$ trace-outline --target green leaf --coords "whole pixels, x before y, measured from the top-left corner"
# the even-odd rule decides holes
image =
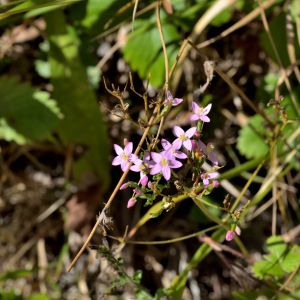
[[[151,26],[149,24],[149,20],[143,22],[147,27],[142,26],[131,35],[123,50],[125,60],[129,62],[132,70],[137,72],[142,79],[147,78],[149,73],[151,73],[151,85],[156,86],[161,86],[164,82],[165,67],[161,41],[158,29],[156,25]],[[172,57],[168,57],[170,66],[173,62],[176,56],[178,47],[175,43],[181,39],[176,27],[172,24],[167,24],[162,26],[165,44],[167,45],[167,53]],[[144,24],[141,21],[140,24]]]
[[[7,271],[0,274],[0,282],[6,281],[10,279],[15,279],[22,278],[37,272],[39,269],[40,268],[36,267],[29,270],[23,270]]]
[[[250,118],[249,119],[249,124],[244,126],[239,132],[239,136],[237,139],[237,147],[241,154],[245,156],[248,159],[257,158],[255,157],[266,155],[269,149],[269,147],[264,140],[259,134],[264,134],[265,130],[262,127],[263,118],[257,114]]]
[[[220,26],[224,24],[225,23],[229,22],[231,18],[233,10],[233,7],[229,7],[225,9],[214,18],[213,19],[210,23],[211,25],[216,26]]]
[[[51,298],[44,294],[35,294],[37,295],[33,295],[28,298],[28,300],[51,300]]]
[[[252,289],[241,292],[233,292],[232,294],[235,298],[237,300],[256,300],[259,296],[259,292]]]
[[[200,224],[208,224],[213,222],[210,218],[199,209],[197,205],[194,204],[191,209],[190,213],[189,214],[189,219],[193,222]],[[222,214],[222,211],[216,208],[209,206],[204,203],[203,203],[211,213],[218,217]],[[215,200],[207,196],[204,196],[203,199],[204,200],[214,205],[219,206],[219,203]]]
[[[278,263],[274,262],[271,262],[264,260],[254,264],[253,269],[255,276],[261,279],[263,279],[267,277],[268,275],[272,275],[277,279],[281,278],[283,275],[283,271],[281,267]]]
[[[50,44],[50,49],[48,53],[51,70],[51,82],[54,88],[53,93],[54,98],[58,101],[60,107],[65,117],[60,123],[58,128],[61,139],[67,144],[81,144],[86,150],[76,163],[74,167],[77,177],[81,177],[86,172],[96,173],[107,185],[109,178],[107,175],[108,165],[108,149],[107,130],[103,121],[95,95],[89,86],[85,69],[78,54],[77,39],[72,28],[66,26],[66,22],[64,14],[61,10],[56,10],[45,15],[45,19],[47,26],[47,33]]]
[[[140,284],[142,277],[142,272],[143,271],[139,270],[135,272],[133,276],[134,280],[139,284]]]
[[[2,119],[0,132],[2,132],[1,137],[6,137],[10,140],[15,140],[16,142],[23,143],[27,140],[41,140],[47,138],[51,131],[58,126],[59,120],[62,116],[58,107],[57,106],[55,101],[50,99],[48,93],[40,91],[26,83],[20,83],[18,79],[14,77],[8,77],[4,76],[0,78],[0,118]]]
[[[284,258],[283,262],[282,263],[282,268],[283,268],[285,272],[293,272],[296,268],[300,260],[300,248],[298,245],[294,245],[289,251]]]
[[[23,299],[22,295],[18,295],[12,290],[11,290],[8,292],[0,290],[0,299],[3,300],[23,300]]]
[[[269,250],[276,259],[280,262],[282,262],[287,249],[287,245],[284,241],[280,236],[273,236],[267,239],[267,246]]]

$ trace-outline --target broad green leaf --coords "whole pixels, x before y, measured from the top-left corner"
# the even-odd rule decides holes
[[[137,72],[142,79],[147,78],[150,72],[152,75],[150,83],[155,86],[162,86],[164,82],[165,67],[161,41],[157,26],[153,26],[144,31],[140,32],[137,29],[129,39],[123,50],[125,60],[129,62],[132,70]],[[176,56],[177,52],[177,44],[173,44],[181,39],[175,26],[171,24],[167,24],[162,26],[165,44],[167,45],[167,52],[172,55],[172,59],[168,58],[170,68]],[[150,22],[145,23],[146,25]]]
[[[232,294],[235,298],[237,300],[256,300],[259,296],[259,292],[252,289],[241,292],[233,292]]]
[[[50,99],[48,93],[40,91],[26,83],[20,83],[18,79],[14,77],[8,77],[4,76],[0,78],[0,118],[2,119],[0,132],[2,132],[1,136],[10,140],[15,140],[16,142],[23,143],[27,140],[41,140],[47,138],[50,132],[58,126],[59,120],[62,116],[59,109],[56,105],[55,101]],[[4,131],[8,129],[8,133]]]
[[[109,183],[107,174],[108,166],[108,148],[107,131],[100,112],[95,95],[89,86],[85,69],[79,57],[77,45],[77,39],[74,35],[74,30],[67,27],[65,17],[62,11],[56,10],[45,15],[45,19],[47,26],[47,33],[50,43],[49,60],[51,68],[51,82],[53,86],[53,96],[58,102],[64,116],[58,127],[60,138],[67,144],[80,144],[87,149],[74,166],[76,175],[79,177],[86,172],[92,172],[100,176],[105,183]]]
[[[229,22],[231,18],[233,10],[233,7],[229,7],[225,9],[214,18],[210,23],[211,25],[216,26],[220,26],[224,24],[225,23]]]
[[[268,249],[276,259],[280,262],[282,262],[287,250],[287,245],[284,241],[280,236],[273,236],[269,238],[268,237],[267,244]]]
[[[282,268],[283,268],[285,272],[293,272],[296,268],[300,260],[300,248],[298,245],[294,245],[288,252],[284,258],[284,259],[282,263]]]
[[[259,114],[249,118],[249,124],[244,126],[239,132],[239,136],[237,139],[237,147],[241,154],[245,156],[248,159],[257,158],[255,157],[266,155],[269,149],[269,147],[261,136],[260,134],[264,134],[264,130],[262,127],[263,118]]]
[[[0,118],[0,139],[3,139],[7,141],[8,142],[15,141],[16,143],[21,145],[26,143],[26,137],[25,137],[17,132],[17,131],[7,124],[7,122],[5,118]]]
[[[272,275],[277,279],[281,278],[283,275],[283,271],[281,267],[278,263],[274,262],[270,262],[265,260],[261,261],[260,261],[254,264],[253,269],[255,276],[261,279],[263,279],[268,276],[271,275]]]

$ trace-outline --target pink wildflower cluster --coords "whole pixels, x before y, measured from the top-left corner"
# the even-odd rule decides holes
[[[193,151],[199,153],[201,158],[208,157],[214,165],[218,165],[217,159],[213,153],[214,146],[211,142],[206,146],[200,139],[200,133],[197,129],[197,127],[192,127],[185,131],[180,126],[174,126],[174,132],[176,139],[171,143],[164,139],[161,140],[162,151],[156,152],[144,152],[143,158],[139,159],[136,155],[132,153],[133,149],[133,144],[126,139],[124,142],[125,148],[123,149],[118,145],[113,145],[117,154],[112,163],[113,166],[120,165],[123,172],[127,170],[130,162],[132,162],[131,171],[140,173],[140,182],[142,186],[140,190],[136,184],[132,185],[128,183],[121,186],[121,190],[131,186],[135,186],[134,192],[136,195],[131,198],[128,202],[127,208],[134,206],[137,195],[143,196],[145,191],[154,190],[157,183],[149,181],[149,175],[157,176],[160,172],[167,182],[171,179],[172,169],[177,169],[183,166],[183,164],[180,160],[191,158]],[[200,120],[204,122],[211,122],[207,115],[211,109],[211,103],[204,108],[199,107],[194,101],[192,105],[194,113],[189,119],[191,121],[195,121]],[[206,188],[210,185],[213,187],[218,187],[219,183],[215,180],[211,181],[218,176],[218,172],[208,172],[201,175],[204,188]],[[178,106],[184,99],[174,98],[169,90],[165,102],[165,106]]]

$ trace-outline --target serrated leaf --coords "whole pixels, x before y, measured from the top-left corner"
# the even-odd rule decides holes
[[[236,291],[232,293],[236,300],[256,300],[259,296],[259,292],[252,289],[241,292],[236,292]]]
[[[245,125],[239,132],[239,135],[237,139],[237,147],[241,154],[245,156],[248,159],[257,158],[255,157],[266,155],[270,147],[264,142],[264,139],[259,135],[265,133],[261,125],[263,121],[263,119],[259,114],[249,118],[249,125]]]
[[[282,263],[282,268],[283,268],[285,272],[293,272],[296,268],[300,260],[300,248],[298,245],[294,245],[288,252],[284,258],[284,259]]]
[[[21,83],[17,78],[2,76],[0,79],[0,117],[6,121],[2,121],[2,132],[7,128],[9,133],[3,133],[2,137],[8,136],[9,138],[22,143],[24,139],[31,140],[41,140],[46,138],[50,133],[50,131],[57,128],[59,120],[62,116],[58,107],[57,106],[55,101],[50,99],[48,93],[40,91],[26,83]],[[11,130],[7,127],[8,126],[13,129]],[[18,135],[15,134],[16,131]]]

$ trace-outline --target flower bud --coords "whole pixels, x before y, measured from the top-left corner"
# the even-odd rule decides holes
[[[133,207],[137,201],[135,198],[132,198],[128,201],[127,208]]]
[[[197,150],[198,148],[198,144],[196,140],[191,140],[192,146],[192,150]]]
[[[127,184],[123,184],[120,188],[120,190],[122,190],[126,189],[129,185],[129,183],[125,183]]]
[[[126,138],[124,138],[124,145],[125,147],[128,143],[128,139]]]
[[[141,180],[141,184],[144,186],[147,184],[148,180],[148,176],[145,175]]]
[[[215,180],[212,182],[212,186],[216,188],[219,186],[219,182]]]
[[[226,235],[226,239],[227,241],[231,241],[234,237],[235,233],[231,230],[232,231],[228,231]]]
[[[236,225],[235,232],[237,235],[241,235],[241,229],[237,226]]]
[[[200,137],[200,132],[199,131],[195,131],[194,135],[197,137]]]
[[[143,192],[140,190],[136,188],[136,189],[133,190],[136,194],[141,195],[143,195]]]

